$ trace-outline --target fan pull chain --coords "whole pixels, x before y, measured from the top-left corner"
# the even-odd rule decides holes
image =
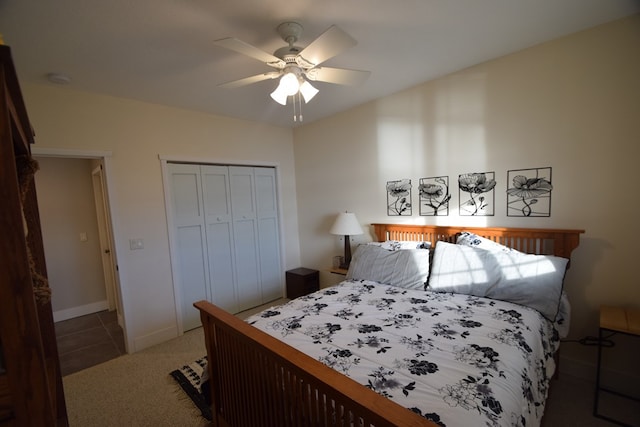
[[[302,100],[300,92],[297,92],[299,93],[293,95],[293,105],[294,113],[293,118],[294,122],[300,121],[301,122],[303,121],[302,108]],[[298,104],[298,108],[296,110],[296,99]],[[296,97],[297,94],[297,99]]]
[[[297,121],[296,106],[296,96],[294,93],[293,98],[293,108],[294,112],[293,117],[295,123]]]
[[[301,94],[302,93],[298,92],[298,96],[299,114],[299,121],[301,122],[303,121],[302,108],[302,99]]]

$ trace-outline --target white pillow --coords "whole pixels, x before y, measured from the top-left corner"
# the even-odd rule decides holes
[[[469,246],[438,242],[435,249],[428,286],[431,290],[442,292],[451,292],[478,296],[507,301],[530,307],[539,311],[543,316],[552,321],[556,318],[561,297],[564,277],[568,260],[564,258],[547,255],[532,255],[514,251],[491,251]]]
[[[413,249],[430,249],[431,245],[431,242],[406,241],[388,240],[384,242],[371,242],[367,243],[368,245],[377,246],[391,251]]]
[[[509,252],[515,251],[516,250],[501,244],[467,231],[463,231],[458,235],[457,240],[457,244],[461,245],[470,246],[491,251],[496,252],[496,251]]]
[[[424,289],[429,271],[429,251],[425,250],[412,249],[391,251],[375,245],[359,245],[355,252],[345,279],[368,280],[409,289]]]

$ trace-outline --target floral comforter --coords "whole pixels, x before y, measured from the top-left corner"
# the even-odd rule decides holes
[[[381,394],[443,426],[534,426],[540,424],[548,389],[548,382],[555,368],[553,355],[559,344],[558,334],[553,325],[532,309],[506,302],[464,295],[408,290],[368,281],[347,281],[259,313],[246,320],[252,324]]]

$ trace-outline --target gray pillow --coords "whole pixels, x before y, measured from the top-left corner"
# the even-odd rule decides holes
[[[428,286],[432,291],[461,293],[512,302],[536,309],[548,320],[554,321],[557,314],[563,287],[563,281],[568,260],[564,258],[547,255],[532,255],[514,251],[491,251],[470,246],[452,244],[445,242],[438,242],[435,249]]]
[[[412,249],[392,251],[373,245],[359,245],[355,252],[345,279],[368,280],[409,289],[424,289],[429,271],[429,250]]]

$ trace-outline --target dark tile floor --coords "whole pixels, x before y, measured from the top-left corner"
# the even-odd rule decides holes
[[[124,337],[123,331],[117,322],[116,311],[104,311],[55,323],[55,328],[62,375],[64,376],[110,360],[125,354]]]

